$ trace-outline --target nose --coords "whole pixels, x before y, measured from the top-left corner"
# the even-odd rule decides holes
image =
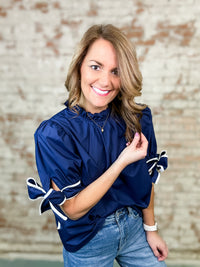
[[[99,82],[101,87],[105,87],[109,86],[110,82],[110,77],[109,72],[105,71],[102,71],[100,77],[99,78]]]

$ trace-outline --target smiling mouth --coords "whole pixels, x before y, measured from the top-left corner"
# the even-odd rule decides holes
[[[92,89],[95,90],[93,91],[99,95],[104,96],[108,95],[110,92],[109,90],[102,90],[93,86],[92,85]]]

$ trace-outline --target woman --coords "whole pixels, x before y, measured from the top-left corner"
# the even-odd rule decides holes
[[[158,170],[164,170],[167,166],[167,157],[165,151],[160,155],[156,154],[156,142],[152,123],[151,110],[146,106],[135,103],[134,98],[141,94],[142,78],[138,65],[135,51],[128,39],[120,30],[111,25],[94,25],[84,34],[71,63],[65,85],[69,92],[68,100],[65,104],[66,108],[40,125],[35,134],[36,152],[36,161],[43,188],[39,186],[33,178],[27,180],[30,198],[44,197],[40,207],[42,212],[51,208],[55,215],[58,231],[64,247],[63,252],[65,266],[100,266],[112,267],[115,258],[121,266],[166,266],[164,262],[168,253],[166,244],[157,233],[157,225],[154,218],[154,191],[152,183],[157,182],[159,177]]]

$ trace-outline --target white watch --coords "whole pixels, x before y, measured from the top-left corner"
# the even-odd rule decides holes
[[[154,224],[156,225],[150,226],[143,223],[144,230],[147,231],[157,231],[158,227],[157,226],[157,222]]]

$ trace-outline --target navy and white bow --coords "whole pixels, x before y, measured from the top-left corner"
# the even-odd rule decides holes
[[[41,214],[46,211],[50,209],[52,209],[52,210],[59,221],[61,220],[65,221],[68,219],[64,214],[61,209],[60,206],[65,202],[66,198],[63,192],[59,191],[56,191],[51,188],[47,192],[36,182],[34,178],[30,177],[29,177],[26,182],[27,182],[27,185],[29,197],[32,200],[36,200],[40,198],[42,198],[42,200],[39,207],[39,213]]]
[[[160,178],[160,173],[164,171],[167,168],[168,164],[168,159],[167,152],[165,151],[160,152],[162,153],[155,155],[157,156],[146,161],[148,168],[149,175],[152,177],[152,183],[153,181],[156,185],[157,184]]]

